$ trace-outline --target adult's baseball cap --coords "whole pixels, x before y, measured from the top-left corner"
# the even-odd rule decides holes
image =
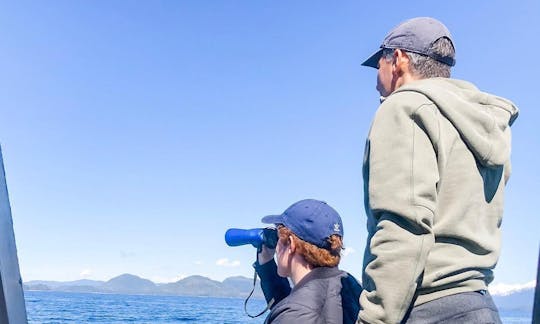
[[[343,226],[341,218],[337,212],[325,202],[313,199],[305,199],[295,203],[288,208],[280,215],[270,215],[262,218],[262,223],[275,224],[282,224],[289,229],[300,238],[305,241],[313,244],[321,248],[328,248],[329,244],[327,240],[331,235],[336,234],[343,237]]]
[[[442,56],[430,50],[433,43],[443,37],[449,39],[453,47],[453,41],[450,32],[444,24],[434,18],[426,17],[419,17],[407,20],[395,27],[387,34],[382,43],[379,50],[369,57],[362,65],[375,68],[378,68],[378,63],[384,49],[399,49],[427,56],[447,65],[451,66],[455,66],[455,58],[451,56]]]

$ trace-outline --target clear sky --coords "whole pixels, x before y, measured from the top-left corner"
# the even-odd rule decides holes
[[[540,51],[540,6],[538,1],[410,1],[404,2],[324,1],[14,1],[0,3],[0,134],[10,195],[22,280],[74,280],[83,278],[105,280],[127,272],[159,282],[169,282],[195,273],[219,280],[235,275],[251,276],[256,250],[249,246],[231,248],[224,244],[224,233],[228,227],[259,228],[262,215],[280,213],[297,199],[312,198],[325,200],[342,214],[347,252],[341,267],[360,277],[366,235],[361,170],[365,139],[378,104],[375,69],[361,67],[360,62],[377,49],[387,31],[403,20],[417,16],[432,16],[445,22],[454,36],[458,60],[452,76],[474,82],[482,90],[510,98],[522,111],[513,128],[513,174],[508,185],[503,228],[503,248],[494,283],[520,284],[534,280],[539,249],[540,220],[537,203],[540,198],[538,77],[540,70],[535,58]]]

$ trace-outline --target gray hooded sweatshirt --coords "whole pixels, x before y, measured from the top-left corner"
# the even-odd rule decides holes
[[[493,280],[492,270],[496,265],[500,252],[500,228],[503,212],[504,186],[510,174],[510,127],[518,114],[517,108],[508,100],[482,92],[469,82],[443,78],[431,78],[411,82],[399,88],[382,103],[376,113],[366,145],[363,173],[368,236],[364,259],[363,290],[360,299],[360,320],[371,323],[400,323],[411,305],[418,305],[441,297],[463,292],[482,290]]]

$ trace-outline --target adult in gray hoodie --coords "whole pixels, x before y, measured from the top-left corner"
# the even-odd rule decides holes
[[[519,113],[517,108],[508,100],[480,91],[471,83],[450,78],[450,69],[455,63],[455,52],[450,31],[440,22],[431,18],[422,17],[405,21],[393,29],[385,38],[379,50],[362,64],[378,69],[377,89],[381,95],[381,104],[376,112],[366,144],[363,172],[368,235],[363,266],[363,291],[360,298],[359,323],[500,323],[499,315],[487,290],[500,253],[500,229],[503,212],[504,188],[510,174],[510,127]]]

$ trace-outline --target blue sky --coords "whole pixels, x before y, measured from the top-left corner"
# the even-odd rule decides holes
[[[522,112],[513,128],[513,174],[508,185],[503,228],[503,248],[494,283],[521,284],[535,279],[539,245],[540,220],[536,203],[540,197],[539,152],[538,68],[533,57],[538,52],[539,2],[530,0],[511,3],[507,1],[442,2],[412,1],[406,3],[350,1],[85,1],[20,1],[0,4],[0,132],[21,271],[23,279],[74,280],[83,278],[105,280],[126,272],[164,283],[197,273],[218,280],[235,275],[251,276],[255,250],[247,246],[231,248],[225,245],[223,235],[228,227],[259,228],[262,215],[279,213],[295,201],[308,197],[325,200],[343,215],[347,252],[341,267],[360,277],[366,233],[361,171],[364,143],[378,100],[375,70],[359,66],[378,46],[388,30],[401,21],[416,16],[432,16],[445,22],[455,38],[458,60],[452,76],[473,82],[483,90],[512,99]]]

